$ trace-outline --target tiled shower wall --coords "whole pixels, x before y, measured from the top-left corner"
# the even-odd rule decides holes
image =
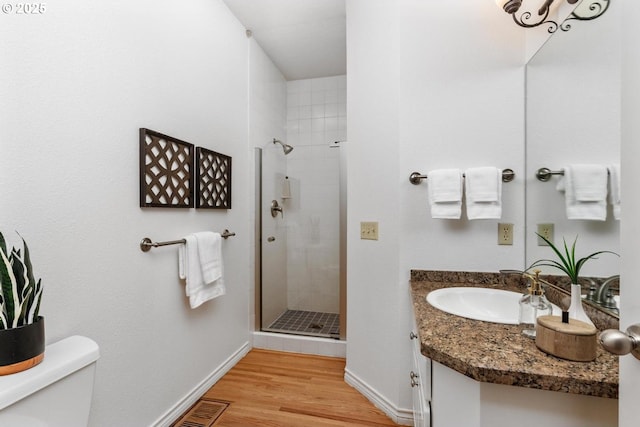
[[[291,185],[292,198],[284,201],[287,227],[287,299],[289,309],[319,311],[339,313],[339,150],[334,142],[346,140],[346,75],[322,78],[291,81],[287,82],[287,142],[296,148],[287,158],[287,172]]]

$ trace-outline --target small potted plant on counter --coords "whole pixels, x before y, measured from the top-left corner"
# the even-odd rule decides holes
[[[44,357],[45,341],[44,318],[39,315],[39,311],[42,293],[41,279],[35,280],[27,244],[23,238],[23,250],[14,248],[8,253],[4,236],[0,232],[0,375],[6,375],[22,371],[34,366],[41,362]]]
[[[583,310],[581,292],[581,286],[578,281],[580,271],[587,261],[592,259],[596,259],[598,255],[606,253],[617,255],[615,252],[605,250],[595,252],[582,258],[576,259],[575,250],[577,240],[577,236],[570,248],[563,237],[564,251],[559,250],[550,240],[539,234],[535,233],[550,246],[557,256],[559,260],[546,259],[536,260],[528,269],[541,266],[546,266],[558,269],[565,273],[571,279],[571,303],[569,309],[569,317],[580,320],[592,325],[593,323]]]

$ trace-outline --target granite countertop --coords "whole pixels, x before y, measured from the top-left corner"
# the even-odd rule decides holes
[[[519,325],[508,325],[472,320],[446,313],[431,306],[426,300],[426,295],[434,289],[458,286],[477,286],[518,291],[523,291],[519,276],[516,280],[505,280],[504,275],[489,273],[474,273],[413,270],[411,276],[411,291],[416,322],[421,342],[421,350],[423,355],[477,381],[610,398],[618,398],[618,358],[608,353],[598,346],[596,359],[592,362],[576,362],[565,360],[546,354],[537,348],[534,341],[521,334],[523,327]]]

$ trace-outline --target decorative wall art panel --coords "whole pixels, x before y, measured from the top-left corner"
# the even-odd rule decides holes
[[[196,201],[196,208],[223,209],[231,209],[231,173],[232,157],[218,153],[201,147],[197,147],[196,160],[196,176],[197,174],[196,189],[197,194]]]
[[[193,144],[141,127],[140,132],[140,207],[154,207],[189,208],[194,206],[194,183],[193,156],[194,148]]]

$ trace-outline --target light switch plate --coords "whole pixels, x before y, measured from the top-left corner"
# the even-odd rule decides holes
[[[378,222],[360,222],[361,239],[370,240],[378,240]]]

